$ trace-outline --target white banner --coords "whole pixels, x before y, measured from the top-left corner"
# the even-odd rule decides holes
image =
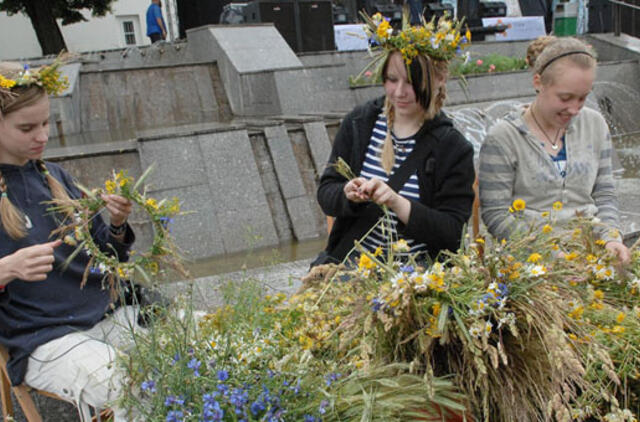
[[[503,17],[483,18],[482,21],[484,27],[496,25],[507,25],[508,27],[506,31],[502,33],[495,33],[495,41],[506,41],[529,40],[537,38],[546,34],[544,18],[541,16],[534,16],[532,17]]]
[[[334,25],[334,32],[336,49],[339,51],[343,51],[366,50],[368,45],[368,40],[363,28],[363,24],[345,24],[343,25]]]

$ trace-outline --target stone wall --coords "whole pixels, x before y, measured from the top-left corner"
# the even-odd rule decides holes
[[[176,218],[172,226],[177,245],[189,259],[198,259],[276,245],[286,242],[316,238],[326,233],[326,220],[315,199],[318,177],[327,161],[331,145],[329,136],[337,130],[338,121],[312,117],[264,120],[241,124],[193,125],[148,132],[138,140],[89,146],[47,149],[46,159],[60,162],[81,184],[90,188],[99,187],[114,170],[126,169],[130,175],[137,179],[148,166],[155,166],[147,181],[147,193],[156,198],[178,197],[186,214]],[[129,220],[137,233],[136,249],[145,250],[154,235],[145,214],[136,209]]]

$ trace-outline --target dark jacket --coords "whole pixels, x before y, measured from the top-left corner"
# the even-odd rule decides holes
[[[426,244],[430,257],[435,258],[441,250],[457,250],[461,241],[463,227],[470,217],[474,194],[472,186],[474,181],[473,148],[460,132],[453,128],[451,120],[441,112],[431,121],[426,123],[416,136],[416,142],[435,142],[429,154],[417,168],[420,191],[420,202],[411,200],[411,211],[407,225],[398,222],[399,235]],[[383,98],[378,98],[356,108],[345,117],[335,138],[329,162],[321,177],[317,195],[320,206],[327,215],[336,217],[329,239],[326,251],[330,256],[338,260],[345,259],[341,253],[336,253],[338,244],[370,204],[356,204],[347,199],[343,192],[347,180],[332,167],[338,157],[342,157],[350,166],[356,176],[360,172],[375,123],[382,110]],[[437,132],[444,135],[436,139],[425,134],[430,128],[447,127]],[[359,237],[353,236],[349,241],[351,245]]]
[[[83,251],[79,253],[65,270],[61,266],[76,248],[62,243],[54,252],[55,264],[45,281],[27,282],[16,279],[7,285],[4,292],[0,293],[0,343],[9,349],[8,371],[13,385],[22,383],[27,367],[29,354],[39,346],[74,331],[89,329],[102,319],[110,308],[110,290],[102,287],[102,275],[90,274],[87,284],[81,289],[80,284],[90,257]],[[25,238],[15,241],[0,227],[0,257],[7,256],[22,248],[52,241],[51,232],[59,226],[54,215],[47,210],[48,205],[43,202],[52,200],[46,179],[31,161],[24,166],[1,164],[0,169],[8,185],[8,196],[12,203],[29,217],[33,225]],[[129,246],[133,243],[134,235],[128,226],[125,238],[126,244],[120,244],[112,239],[107,226],[99,216],[92,220],[92,234],[97,244],[104,250],[115,250],[120,260],[127,260]],[[52,176],[62,183],[72,197],[78,198],[81,194],[68,174],[55,164],[47,162],[47,167]]]

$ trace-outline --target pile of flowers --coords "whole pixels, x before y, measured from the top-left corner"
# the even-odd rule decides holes
[[[530,228],[507,243],[488,238],[466,239],[462,249],[430,263],[402,257],[403,242],[395,243],[386,253],[362,251],[355,266],[319,266],[306,278],[301,292],[290,297],[282,295],[261,297],[259,281],[230,286],[225,305],[199,321],[169,309],[149,333],[140,337],[132,354],[124,361],[133,385],[122,400],[136,408],[149,420],[320,420],[324,421],[367,420],[406,421],[416,420],[565,421],[576,420],[635,421],[640,403],[640,251],[634,245],[632,264],[622,269],[594,234],[599,223],[578,217],[566,227],[555,226],[552,209],[546,226]],[[525,209],[524,200],[513,204],[515,214]]]

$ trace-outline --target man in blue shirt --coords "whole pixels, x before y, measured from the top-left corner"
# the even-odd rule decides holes
[[[167,32],[166,31],[166,25],[162,16],[161,1],[159,0],[152,0],[152,3],[147,10],[146,16],[147,26],[147,34],[150,38],[152,43],[155,43],[162,40],[166,39]]]

